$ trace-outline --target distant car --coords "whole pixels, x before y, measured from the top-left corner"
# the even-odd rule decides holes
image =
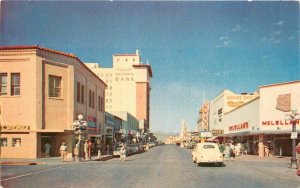
[[[194,149],[194,148],[196,144],[195,142],[191,141],[192,142],[188,142],[186,148],[189,149]]]
[[[198,164],[198,165],[202,163],[213,163],[218,165],[219,166],[223,166],[224,164],[224,159],[222,153],[220,152],[218,144],[214,143],[205,142],[203,143],[197,143],[192,153],[192,158],[193,162]]]

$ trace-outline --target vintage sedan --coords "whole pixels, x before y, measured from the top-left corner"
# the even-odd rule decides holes
[[[199,165],[202,163],[211,163],[216,164],[220,166],[223,166],[224,164],[224,159],[222,154],[219,149],[218,144],[214,143],[205,142],[203,143],[197,143],[192,153],[192,158],[193,162],[198,164]]]

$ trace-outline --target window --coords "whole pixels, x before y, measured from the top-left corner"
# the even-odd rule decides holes
[[[92,92],[93,91],[89,90],[89,107],[91,107],[91,102]]]
[[[100,98],[101,104],[100,109],[101,107],[100,111],[103,112],[104,110],[104,98],[102,97]]]
[[[61,97],[61,82],[62,78],[61,77],[49,75],[49,97]]]
[[[99,95],[98,98],[98,111],[101,111],[101,100]]]
[[[84,85],[81,85],[81,103],[84,104]]]
[[[12,73],[11,76],[11,95],[20,95],[20,73]]]
[[[1,147],[7,147],[8,145],[7,138],[1,138],[0,143],[1,141],[0,145],[1,143]]]
[[[80,102],[80,97],[81,97],[80,95],[81,91],[80,93],[81,89],[81,85],[78,81],[77,84],[77,102]]]
[[[7,95],[7,73],[0,73],[0,96],[3,95]]]
[[[95,92],[92,92],[92,108],[96,107],[95,106],[95,99],[94,101],[95,97]]]
[[[21,145],[21,138],[12,138],[12,147],[20,147]]]

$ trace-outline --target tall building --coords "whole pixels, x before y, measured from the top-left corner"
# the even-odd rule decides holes
[[[137,49],[136,54],[116,54],[112,56],[113,66],[112,68],[103,68],[98,65],[98,63],[86,63],[87,66],[96,74],[107,84],[106,93],[105,107],[106,111],[110,112],[117,111],[123,111],[127,112],[131,114],[139,120],[139,128],[144,132],[148,131],[150,127],[149,118],[150,120],[150,92],[151,88],[150,84],[150,80],[152,76],[152,70],[150,64],[142,64],[141,57]]]
[[[77,120],[78,115],[82,114],[87,122],[87,130],[81,138],[94,140],[103,134],[105,89],[106,85],[102,80],[83,64],[79,58],[72,54],[67,53],[37,46],[12,46],[8,47],[0,47],[0,107],[1,157],[6,158],[27,158],[50,157],[59,156],[59,148],[62,142],[66,142],[68,149],[68,153],[72,153],[72,149],[77,141],[78,136],[74,134],[73,125],[74,120]],[[48,152],[44,147],[47,143],[51,146]]]

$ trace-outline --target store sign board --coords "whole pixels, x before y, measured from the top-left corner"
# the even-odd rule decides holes
[[[3,131],[9,131],[24,130],[30,130],[30,126],[28,125],[2,125],[1,127],[0,125],[0,130]]]
[[[203,138],[208,138],[212,137],[212,133],[209,131],[203,131],[205,132],[200,132],[200,137]]]
[[[291,94],[281,94],[283,95],[278,95],[277,100],[276,109],[284,112],[288,112],[291,111]]]
[[[88,121],[87,122],[88,128],[86,129],[96,131],[96,118],[92,116],[88,116],[88,120],[87,118]]]

